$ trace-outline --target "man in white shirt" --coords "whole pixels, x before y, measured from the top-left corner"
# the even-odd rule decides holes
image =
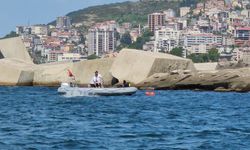
[[[98,73],[98,71],[96,71],[94,76],[91,80],[90,83],[91,87],[102,87],[103,78],[102,78],[101,74]]]

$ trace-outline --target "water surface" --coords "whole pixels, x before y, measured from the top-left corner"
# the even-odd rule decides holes
[[[250,93],[227,93],[205,92],[181,91],[157,91],[155,97],[146,97],[143,90],[133,96],[113,97],[86,97],[66,98],[57,94],[56,88],[34,87],[0,87],[0,149],[118,149],[191,149],[250,149]]]

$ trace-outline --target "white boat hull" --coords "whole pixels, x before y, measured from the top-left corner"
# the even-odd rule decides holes
[[[68,95],[85,96],[115,96],[128,95],[132,95],[136,93],[137,92],[137,88],[133,87],[119,88],[87,88],[71,87],[66,84],[62,84],[61,87],[58,88],[58,93],[61,94]]]

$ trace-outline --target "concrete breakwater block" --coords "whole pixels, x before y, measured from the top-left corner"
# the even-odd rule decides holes
[[[1,59],[0,62],[0,73],[1,71],[0,78],[0,85],[14,85],[12,86],[19,85],[32,85],[33,81],[34,74],[33,69],[33,64],[28,64],[24,62],[18,60],[12,59]]]
[[[124,79],[136,85],[143,81],[149,77],[157,73],[169,73],[175,70],[187,70],[196,71],[196,70],[191,60],[182,58],[168,54],[159,53],[147,52],[140,50],[128,49],[124,49],[119,53],[112,66],[110,71],[113,77],[117,78],[121,83]]]

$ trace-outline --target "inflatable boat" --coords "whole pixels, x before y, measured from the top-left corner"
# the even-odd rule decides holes
[[[67,83],[62,83],[60,87],[58,88],[58,92],[59,94],[75,96],[117,96],[128,95],[132,95],[136,93],[137,92],[137,88],[133,87],[129,87],[115,88],[87,88],[73,87],[71,86]]]

